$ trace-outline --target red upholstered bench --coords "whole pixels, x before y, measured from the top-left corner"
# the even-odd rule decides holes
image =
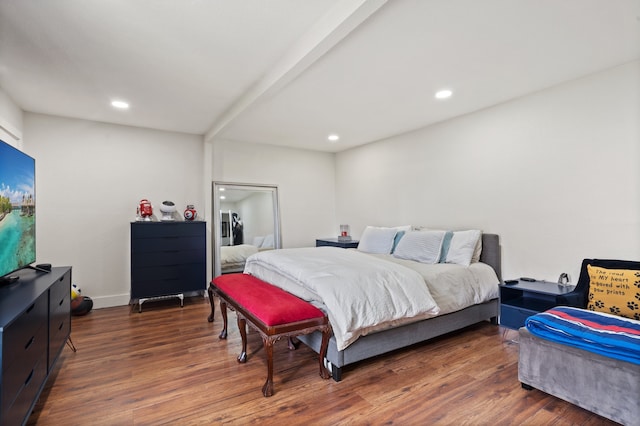
[[[267,381],[262,389],[263,395],[267,397],[273,395],[273,343],[283,337],[291,337],[311,333],[317,330],[321,331],[323,335],[319,356],[320,376],[327,379],[330,375],[323,363],[327,348],[331,330],[327,317],[321,310],[283,290],[248,274],[236,273],[219,276],[212,280],[208,290],[212,310],[208,320],[213,321],[214,308],[213,297],[214,293],[220,297],[220,306],[223,319],[223,329],[219,336],[220,339],[227,339],[227,304],[236,311],[239,330],[242,338],[242,351],[238,358],[239,362],[244,363],[247,359],[246,348],[247,344],[246,331],[246,322],[259,332],[262,337],[267,357],[268,373]]]

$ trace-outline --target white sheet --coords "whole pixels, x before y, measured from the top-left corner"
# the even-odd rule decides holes
[[[385,261],[355,250],[346,250],[334,247],[287,249],[256,253],[247,259],[245,271],[304,299],[321,303],[325,306],[335,335],[338,350],[342,350],[359,337],[372,331],[438,315],[439,309],[420,274],[399,264]]]

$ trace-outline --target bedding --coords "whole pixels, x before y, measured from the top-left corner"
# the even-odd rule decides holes
[[[240,244],[242,245],[226,246],[220,246],[220,260],[221,270],[223,273],[236,272],[241,272],[244,268],[246,260],[249,256],[258,252],[259,250],[257,246],[246,244]]]
[[[410,321],[415,321],[436,315],[439,310],[420,274],[395,263],[381,261],[356,250],[347,250],[335,247],[318,247],[312,248],[287,249],[258,253],[248,258],[244,271],[326,309],[336,339],[338,350],[342,350],[359,337],[368,333]]]
[[[531,334],[558,343],[567,345],[612,358],[629,362],[640,365],[640,321],[633,320],[601,312],[593,312],[585,309],[560,306],[532,316],[526,320],[525,326]]]
[[[428,264],[397,258],[390,254],[372,254],[332,247],[289,249],[252,255],[247,261],[245,272],[254,275],[326,310],[333,328],[338,351],[346,348],[361,336],[443,314],[450,313],[497,298],[499,280],[491,267],[482,263],[476,263],[466,267],[454,264]]]
[[[399,264],[416,271],[422,276],[439,308],[439,315],[451,313],[475,304],[480,304],[490,300],[498,298],[499,294],[498,284],[499,280],[494,269],[487,264],[481,262],[473,263],[467,267],[457,264],[440,263],[436,264],[426,264],[397,258],[390,255],[373,255],[378,258]]]

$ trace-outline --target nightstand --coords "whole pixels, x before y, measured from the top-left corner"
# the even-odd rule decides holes
[[[338,238],[324,238],[320,239],[316,239],[316,247],[326,246],[330,246],[344,248],[357,248],[359,240],[341,240]]]
[[[551,282],[543,281],[527,281],[520,280],[515,284],[510,285],[500,284],[500,325],[507,328],[513,329],[517,329],[523,326],[527,318],[537,313],[545,311],[560,304],[557,300],[557,296],[563,295],[572,291],[575,286],[566,286]]]

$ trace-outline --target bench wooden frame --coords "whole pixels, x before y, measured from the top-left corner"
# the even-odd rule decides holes
[[[266,397],[272,396],[274,392],[273,377],[273,346],[275,342],[284,337],[289,338],[289,349],[295,349],[292,339],[293,337],[320,331],[322,335],[321,349],[319,353],[319,361],[320,375],[324,380],[332,377],[324,365],[328,344],[331,333],[331,328],[326,315],[306,320],[270,326],[267,325],[252,312],[240,304],[230,295],[221,290],[212,280],[208,290],[211,307],[211,313],[207,320],[213,323],[214,315],[214,295],[219,296],[221,313],[223,320],[223,328],[219,335],[219,339],[226,339],[228,327],[227,316],[227,305],[236,312],[238,326],[242,340],[242,350],[237,359],[239,363],[245,363],[247,359],[247,338],[246,323],[259,332],[262,338],[267,358],[267,379],[262,389],[262,393]],[[286,309],[287,305],[283,304],[281,309]],[[308,303],[299,299],[302,303]]]

